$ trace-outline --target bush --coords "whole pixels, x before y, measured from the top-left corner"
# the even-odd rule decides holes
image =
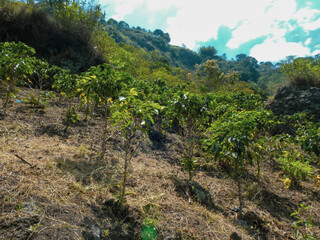
[[[27,79],[27,75],[33,74],[34,68],[35,58],[32,56],[36,53],[34,49],[20,42],[19,43],[11,42],[7,42],[3,43],[0,43],[0,92],[3,97],[3,114],[6,115],[7,107],[11,99],[18,91],[16,85],[22,81]]]
[[[32,47],[36,50],[36,56],[47,60],[51,64],[70,69],[72,73],[85,71],[92,65],[102,64],[104,60],[100,55],[98,51],[94,49],[93,38],[95,31],[95,26],[99,27],[97,16],[90,16],[96,14],[101,14],[99,9],[90,11],[90,8],[83,10],[76,2],[68,4],[62,4],[60,9],[49,6],[43,2],[33,6],[22,2],[12,1],[5,1],[6,3],[0,2],[0,41],[4,42],[9,41],[20,41]],[[62,1],[56,1],[57,6]]]
[[[300,180],[306,180],[312,172],[313,170],[309,163],[305,161],[303,156],[297,151],[290,152],[284,151],[283,157],[279,158],[280,165],[281,163],[281,168],[288,176],[291,181],[291,183],[295,185],[299,183]],[[289,185],[288,188],[290,187]]]
[[[286,74],[289,78],[290,82],[290,85],[297,86],[311,86],[320,88],[320,59],[308,58],[298,58],[291,61],[291,60],[285,61],[287,62],[282,63],[281,68],[282,72]]]

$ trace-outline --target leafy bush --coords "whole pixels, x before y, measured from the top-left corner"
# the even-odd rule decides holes
[[[299,128],[297,132],[298,132],[298,140],[301,145],[301,148],[305,151],[313,153],[320,157],[320,123],[315,124],[311,122],[308,122],[303,128]]]
[[[308,219],[303,216],[302,213],[311,208],[311,206],[305,206],[305,203],[301,203],[299,208],[293,213],[289,216],[294,216],[297,220],[294,222],[293,223],[295,239],[298,240],[317,240],[320,238],[314,234],[313,229],[313,223],[312,216],[308,216],[310,217]],[[302,229],[303,226],[303,231],[301,231]]]
[[[211,124],[211,126],[206,130],[210,137],[204,141],[206,150],[222,163],[228,165],[231,176],[236,180],[238,187],[238,194],[240,206],[240,217],[242,214],[243,204],[242,193],[241,180],[248,165],[253,165],[253,156],[250,148],[254,147],[259,130],[265,128],[269,121],[270,114],[264,111],[242,111],[240,112],[230,112]]]
[[[279,158],[280,166],[286,175],[287,174],[292,184],[298,184],[302,179],[303,181],[307,179],[313,171],[313,169],[309,164],[299,152],[294,150],[294,151],[290,152],[286,151],[283,152],[283,156]]]
[[[194,173],[196,160],[194,158],[194,152],[199,141],[200,136],[203,131],[204,133],[204,126],[206,122],[208,115],[210,111],[210,102],[205,102],[206,99],[200,95],[186,92],[182,91],[178,91],[171,102],[168,107],[167,113],[167,117],[171,119],[172,124],[174,119],[178,124],[179,134],[182,144],[184,155],[182,163],[185,169],[189,175],[189,182],[192,182]]]
[[[13,42],[1,42],[0,45],[0,91],[3,96],[3,114],[6,114],[7,107],[9,102],[12,97],[14,97],[18,90],[17,91],[16,85],[21,81],[27,79],[27,75],[32,74],[34,70],[34,66],[35,58],[32,56],[35,54],[35,50],[21,42],[17,43]]]
[[[129,164],[132,157],[133,150],[132,147],[133,142],[139,134],[146,135],[150,124],[154,124],[153,120],[152,115],[162,107],[157,103],[149,101],[144,101],[140,99],[139,94],[133,87],[130,91],[124,93],[125,97],[121,97],[112,105],[111,109],[112,113],[110,118],[113,125],[118,127],[120,131],[122,139],[124,140],[124,144],[123,148],[124,154],[124,162],[123,179],[121,184],[121,188],[119,194],[119,201],[121,205],[125,202],[125,193]]]
[[[311,120],[313,120],[313,116],[311,116],[305,113],[297,113],[295,114],[290,116],[286,116],[285,123],[294,127],[295,131],[295,142],[301,146],[301,149],[309,153],[313,153],[319,157],[320,155],[320,123],[315,123]]]
[[[93,41],[95,32],[99,32],[102,27],[99,21],[102,19],[103,14],[99,6],[88,1],[53,1],[15,1],[6,1],[0,1],[0,17],[1,21],[0,36],[0,41],[21,41],[35,49],[37,57],[45,58],[50,63],[61,67],[70,69],[74,73],[83,71],[87,69],[91,66],[103,63],[106,59],[102,59],[101,54],[93,47],[97,45]]]
[[[49,104],[49,100],[51,99],[55,99],[56,97],[56,96],[53,92],[49,91],[45,92],[36,92],[34,91],[28,95],[24,100],[24,102],[31,105],[35,108],[44,108],[48,106]]]
[[[307,86],[320,87],[320,59],[312,58],[297,58],[293,60],[289,60],[283,63],[282,62],[281,68],[282,72],[283,72],[288,76],[290,80],[290,84],[296,86]]]
[[[108,125],[108,119],[110,112],[110,108],[112,104],[119,96],[119,95],[127,86],[132,80],[131,76],[125,72],[114,68],[111,65],[105,64],[95,67],[91,67],[86,73],[82,74],[78,82],[77,88],[77,92],[80,97],[80,99],[86,103],[89,101],[93,101],[95,107],[101,109],[101,116],[104,121],[102,133],[102,137],[101,152],[100,156],[102,160],[105,154],[106,148],[106,137]]]
[[[80,119],[74,107],[72,106],[70,106],[66,112],[65,121],[64,119],[63,123],[65,126],[64,132],[66,133],[71,124],[73,124],[78,123],[76,122],[80,120]]]

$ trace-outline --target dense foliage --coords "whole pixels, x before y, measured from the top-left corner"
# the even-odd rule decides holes
[[[281,66],[281,70],[288,76],[290,80],[290,84],[296,86],[309,86],[320,87],[320,59],[318,58],[313,58],[309,57],[311,58],[304,58],[288,59],[287,61],[283,62]]]

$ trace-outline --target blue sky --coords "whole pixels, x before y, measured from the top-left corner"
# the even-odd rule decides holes
[[[100,0],[100,4],[105,7],[107,18],[113,18],[119,21],[124,20],[131,26],[138,26],[151,30],[160,29],[171,34],[171,44],[180,46],[184,44],[189,48],[196,51],[200,46],[214,46],[218,51],[218,55],[225,53],[229,59],[240,53],[244,53],[254,57],[259,61],[278,61],[290,55],[303,56],[315,55],[320,53],[320,0],[198,0],[194,1],[188,0]]]

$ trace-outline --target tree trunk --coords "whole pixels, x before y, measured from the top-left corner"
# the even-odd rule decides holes
[[[6,95],[3,106],[3,115],[5,116],[6,115],[7,107],[8,104],[10,99],[10,93],[7,92]]]
[[[124,173],[122,174],[124,174],[122,183],[121,190],[119,198],[120,205],[121,204],[122,206],[125,200],[125,193],[127,177],[128,169],[130,158],[129,154],[131,142],[131,138],[128,138],[127,140],[125,152]]]
[[[104,124],[103,128],[102,139],[101,149],[100,160],[104,160],[106,149],[106,141],[108,125],[108,121],[107,117],[108,115],[108,111],[107,107],[105,107],[103,116],[104,120]]]
[[[100,159],[103,160],[104,160],[105,153],[106,149],[106,143],[107,127],[107,118],[105,118],[103,129],[102,138],[101,150]]]
[[[258,184],[260,184],[260,173],[261,171],[260,160],[257,160],[257,169],[258,167],[257,172]]]
[[[238,193],[239,203],[240,204],[239,209],[239,218],[241,219],[243,216],[243,202],[242,191],[241,184],[241,180],[240,176],[237,180],[238,189]]]

